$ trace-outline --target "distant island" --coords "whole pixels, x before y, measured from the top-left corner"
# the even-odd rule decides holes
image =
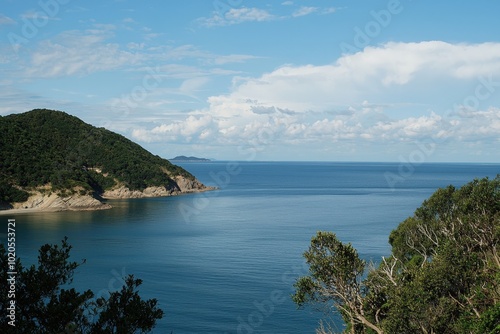
[[[200,158],[192,156],[189,157],[181,155],[182,156],[176,156],[175,158],[171,159],[169,159],[169,161],[180,162],[209,162],[212,160],[210,159],[204,158]]]
[[[199,192],[213,189],[202,184],[189,172],[165,159],[152,154],[137,144],[120,135],[105,129],[92,126],[65,112],[45,109],[36,109],[28,112],[0,117],[0,210],[18,209],[67,210],[94,210],[111,208],[104,199],[152,197],[167,196],[193,192]]]

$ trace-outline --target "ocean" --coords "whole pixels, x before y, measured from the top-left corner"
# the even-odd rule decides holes
[[[165,314],[152,333],[182,334],[193,333],[265,333],[270,334],[313,333],[319,320],[330,317],[311,308],[297,309],[290,299],[295,279],[308,273],[301,254],[308,248],[311,237],[319,230],[335,232],[340,240],[351,243],[365,260],[377,263],[382,256],[390,254],[388,234],[438,188],[451,184],[458,187],[476,178],[488,177],[493,178],[500,172],[500,164],[430,164],[294,162],[239,162],[216,161],[179,163],[206,185],[217,186],[219,190],[203,193],[161,198],[108,201],[114,208],[110,210],[86,212],[29,213],[1,217],[5,232],[1,234],[4,243],[8,217],[16,219],[17,253],[25,265],[35,263],[39,247],[46,243],[59,243],[66,235],[72,247],[72,261],[87,261],[77,269],[72,286],[81,291],[91,288],[99,297],[119,289],[124,275],[132,274],[143,281],[139,293],[145,298],[157,298]],[[342,325],[335,316],[330,318],[340,332]]]

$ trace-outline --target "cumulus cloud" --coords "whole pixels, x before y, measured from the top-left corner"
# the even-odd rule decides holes
[[[398,101],[402,92],[407,94],[416,90],[428,95],[439,88],[433,85],[444,80],[467,83],[476,82],[482,76],[486,78],[500,75],[500,44],[457,45],[441,42],[423,42],[421,43],[391,43],[378,47],[370,47],[355,54],[343,56],[334,63],[327,65],[284,66],[262,76],[241,81],[231,96],[235,99],[257,99],[261,103],[304,112],[310,110],[323,111],[365,101],[377,101],[382,95],[387,102]],[[413,100],[407,100],[406,103],[418,103],[423,97],[413,93]]]
[[[433,41],[418,43],[390,43],[376,47],[369,47],[358,53],[343,56],[333,63],[325,65],[284,66],[255,78],[241,78],[235,82],[233,90],[230,94],[209,97],[207,108],[194,111],[183,121],[161,125],[145,131],[149,139],[165,140],[174,138],[192,143],[227,143],[240,144],[254,140],[264,133],[277,142],[297,143],[350,141],[355,140],[370,143],[390,143],[418,141],[432,138],[436,140],[448,139],[464,141],[473,141],[482,138],[499,138],[500,122],[500,109],[492,107],[488,108],[486,103],[475,108],[461,108],[459,103],[469,97],[484,101],[488,93],[492,99],[494,91],[500,89],[500,63],[500,43],[472,44],[455,44]],[[470,92],[458,101],[458,112],[450,113],[448,109],[457,105],[457,101],[442,101],[438,104],[428,103],[422,106],[422,101],[432,101],[436,94],[446,83],[458,85],[466,92],[468,87]],[[137,132],[134,138],[139,139],[145,133]],[[412,116],[405,116],[405,111],[410,109]]]
[[[210,115],[205,115],[201,116],[189,115],[185,121],[181,122],[175,122],[168,124],[164,124],[157,126],[150,130],[146,130],[143,128],[134,129],[131,134],[135,139],[148,142],[167,139],[172,141],[191,142],[195,137],[195,141],[200,140],[204,140],[210,136],[213,119]]]
[[[456,126],[461,128],[460,136],[465,139],[470,139],[479,138],[482,140],[491,140],[500,141],[500,108],[492,107],[486,110],[482,110],[463,112],[459,115],[461,121],[457,121]]]

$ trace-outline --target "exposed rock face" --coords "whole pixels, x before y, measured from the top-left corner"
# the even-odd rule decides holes
[[[111,190],[105,191],[102,196],[108,199],[117,199],[134,198],[157,197],[167,196],[171,195],[171,191],[168,190],[164,187],[148,187],[142,191],[136,190],[131,190],[124,186]]]
[[[204,185],[196,179],[192,180],[185,178],[181,176],[175,177],[175,181],[177,185],[180,192],[185,193],[200,192],[209,190],[213,190],[216,188],[212,187],[208,187]]]
[[[58,211],[71,210],[75,211],[109,209],[111,205],[104,203],[100,200],[89,195],[83,195],[75,194],[67,196],[62,196],[55,193],[47,194],[47,187],[42,187],[43,191],[38,191],[31,195],[26,202],[21,203],[7,204],[0,206],[0,210],[8,211],[9,209],[20,210],[34,209],[48,211]],[[196,179],[188,179],[181,176],[177,176],[169,187],[159,186],[149,187],[143,190],[131,190],[124,186],[119,187],[112,190],[105,191],[102,197],[106,199],[146,198],[153,197],[160,197],[176,195],[187,193],[201,192],[216,189],[204,185]]]
[[[76,195],[78,194],[62,197],[54,193],[49,195],[41,193],[36,193],[28,198],[26,202],[13,204],[13,209],[37,209],[54,211],[73,210],[91,210],[108,209],[112,207],[108,204],[104,203],[89,195]]]
[[[196,179],[192,180],[180,176],[174,178],[175,183],[169,187],[161,186],[149,187],[141,191],[137,190],[130,190],[129,188],[122,186],[121,187],[106,191],[101,195],[107,199],[114,199],[137,198],[160,197],[176,195],[187,193],[201,192],[216,189],[212,187],[208,187],[204,185]]]

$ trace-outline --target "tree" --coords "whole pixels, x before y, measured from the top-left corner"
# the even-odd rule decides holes
[[[292,298],[300,307],[308,302],[330,303],[339,310],[344,319],[348,322],[351,333],[356,333],[356,329],[361,325],[370,328],[378,333],[383,333],[379,327],[366,317],[363,302],[363,293],[364,287],[362,279],[365,269],[365,262],[359,258],[356,250],[349,244],[345,245],[337,239],[335,234],[327,232],[318,232],[316,236],[312,238],[310,248],[304,254],[310,269],[310,276],[301,277],[295,284],[296,292]]]
[[[77,292],[74,288],[69,289],[61,288],[71,284],[74,270],[82,264],[69,261],[71,247],[65,238],[60,246],[47,244],[42,246],[39,251],[38,266],[33,265],[28,268],[23,267],[19,258],[15,259],[15,264],[9,263],[9,256],[3,244],[0,244],[0,278],[4,283],[15,271],[15,299],[10,295],[11,289],[9,284],[0,284],[0,314],[8,314],[8,308],[11,304],[11,300],[15,300],[15,328],[8,322],[12,320],[4,316],[0,318],[1,333],[32,333],[36,334],[69,333],[91,334],[112,333],[147,333],[155,326],[156,320],[163,318],[163,311],[157,307],[157,299],[143,300],[138,294],[137,289],[143,282],[129,275],[125,280],[126,284],[120,291],[112,292],[108,299],[102,298],[92,301],[94,295],[92,291]]]
[[[312,239],[310,248],[304,255],[310,267],[310,275],[297,280],[294,301],[300,306],[311,301],[333,306],[343,317],[347,324],[347,331],[351,333],[481,333],[500,334],[500,175],[494,179],[477,179],[458,189],[452,186],[438,190],[418,208],[413,216],[405,220],[390,234],[389,241],[392,247],[392,255],[381,259],[379,266],[370,268],[367,275],[363,275],[367,267],[350,245],[344,245],[331,233],[320,232]]]
[[[126,284],[120,292],[113,292],[107,300],[101,297],[97,300],[97,304],[100,310],[98,321],[92,325],[92,333],[101,334],[116,333],[133,334],[138,329],[144,334],[154,327],[156,320],[162,318],[164,312],[156,307],[157,302],[156,299],[143,301],[135,290],[142,284],[142,280],[136,279],[131,275],[126,278]]]

